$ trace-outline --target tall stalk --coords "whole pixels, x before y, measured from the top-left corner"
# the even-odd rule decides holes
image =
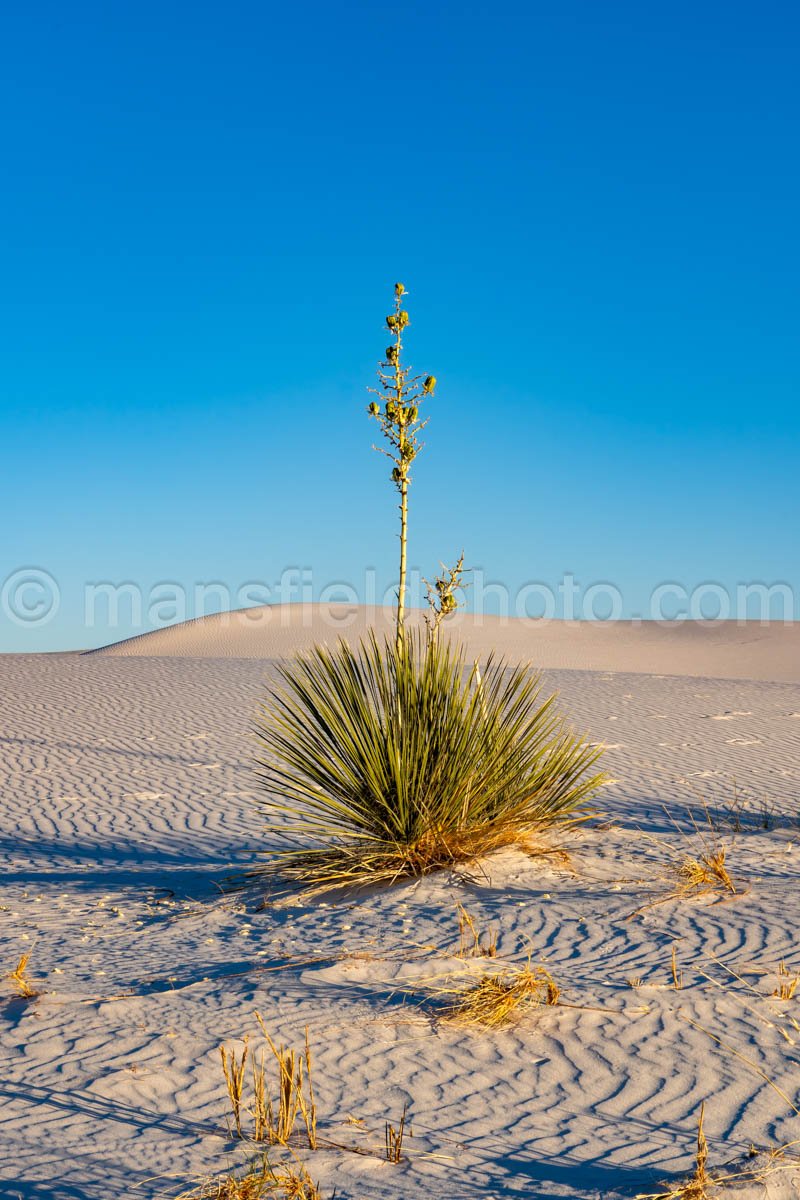
[[[368,413],[379,422],[384,438],[390,443],[391,450],[381,450],[393,463],[391,477],[400,495],[400,553],[396,621],[396,643],[399,652],[404,648],[407,580],[408,501],[411,465],[421,449],[419,436],[428,419],[420,420],[419,407],[425,397],[433,394],[436,380],[432,375],[411,375],[411,368],[402,366],[402,333],[409,323],[409,315],[403,306],[405,291],[403,283],[395,283],[394,311],[386,317],[386,326],[394,337],[376,371],[381,387],[367,389],[380,399],[369,404]]]

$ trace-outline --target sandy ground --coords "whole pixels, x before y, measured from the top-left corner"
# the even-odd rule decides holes
[[[691,674],[675,648],[670,667],[629,626],[608,636],[621,668],[612,672],[591,639],[545,649],[546,679],[579,726],[607,746],[606,765],[614,781],[599,797],[607,819],[572,842],[570,868],[503,852],[467,878],[444,875],[355,898],[266,909],[219,889],[228,870],[255,862],[260,845],[250,726],[277,654],[326,630],[312,625],[261,641],[262,657],[197,624],[95,654],[0,657],[0,940],[6,970],[25,952],[41,994],[33,1001],[16,1000],[7,979],[0,986],[0,1196],[40,1200],[104,1200],[174,1196],[200,1174],[243,1162],[243,1150],[229,1138],[218,1045],[256,1032],[256,1008],[276,1039],[299,1046],[309,1027],[322,1138],[347,1148],[298,1151],[327,1197],[351,1200],[495,1197],[630,1198],[690,1169],[700,1103],[705,1101],[711,1165],[744,1161],[750,1146],[769,1147],[800,1137],[800,1003],[772,998],[782,960],[790,977],[800,972],[800,667],[795,630],[737,629],[714,643],[694,631]],[[473,1032],[449,1026],[407,1000],[420,981],[481,966],[458,959],[457,902],[464,904],[482,929],[497,929],[499,955],[545,963],[562,988],[564,1005],[534,1012],[508,1033]],[[674,858],[703,849],[685,813],[703,797],[712,811],[737,888],[736,895],[670,899]],[[762,1183],[749,1183],[731,1193],[748,1199],[800,1196],[800,1171],[791,1156]],[[384,1122],[397,1121],[407,1101],[413,1130],[404,1163],[382,1162]],[[671,984],[670,957],[674,945],[683,987]],[[730,810],[737,788],[744,810],[737,820]],[[753,677],[731,680],[738,661]]]

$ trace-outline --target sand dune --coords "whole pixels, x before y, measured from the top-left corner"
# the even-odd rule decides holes
[[[458,613],[445,628],[465,641],[471,653],[485,655],[493,650],[514,660],[529,660],[538,667],[703,677],[800,682],[800,624],[719,623],[597,622],[539,621]],[[210,616],[132,638],[93,652],[101,655],[217,658],[281,658],[321,640],[333,645],[340,636],[355,640],[364,635],[369,625],[388,632],[394,620],[390,609],[371,610],[343,605],[275,605]],[[415,612],[411,621],[420,623],[420,612]]]
[[[219,889],[229,870],[253,864],[264,847],[253,762],[252,716],[275,666],[268,660],[327,632],[321,611],[273,610],[261,627],[243,614],[184,625],[88,655],[0,656],[0,962],[3,975],[27,951],[39,999],[13,1001],[8,979],[0,983],[0,1196],[7,1200],[165,1200],[201,1174],[243,1164],[245,1154],[229,1140],[218,1046],[257,1032],[256,1007],[275,1038],[298,1047],[310,1028],[323,1150],[298,1149],[328,1200],[335,1186],[340,1200],[627,1200],[691,1169],[699,1105],[705,1100],[711,1164],[750,1163],[747,1150],[800,1138],[797,1049],[800,1000],[775,999],[780,967],[799,975],[800,867],[798,851],[800,776],[800,685],[763,678],[798,673],[794,629],[577,627],[468,628],[473,649],[496,644],[509,655],[529,646],[576,724],[603,746],[612,782],[598,798],[608,821],[575,837],[568,866],[505,851],[466,876],[441,875],[348,899],[265,908]],[[478,1033],[443,1024],[403,998],[424,980],[481,966],[458,958],[457,902],[464,903],[482,930],[496,929],[499,955],[547,964],[566,1004],[532,1014],[508,1032]],[[737,893],[669,899],[674,858],[703,850],[684,809],[705,799],[725,846]],[[789,1158],[787,1169],[735,1190],[738,1200],[796,1198],[800,1163]],[[385,1120],[397,1121],[407,1101],[413,1132],[403,1164],[381,1160]],[[674,945],[683,987],[673,988],[669,957]],[[724,680],[726,670],[761,678]]]

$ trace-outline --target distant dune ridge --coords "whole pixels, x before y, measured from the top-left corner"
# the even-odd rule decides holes
[[[507,618],[461,613],[449,620],[445,628],[465,641],[470,653],[484,656],[492,651],[513,660],[529,660],[538,667],[788,682],[800,682],[800,624],[747,622],[596,622]],[[393,624],[392,610],[345,605],[268,605],[200,618],[128,639],[90,653],[117,656],[276,659],[286,657],[317,642],[335,643],[339,638],[359,639],[372,624],[378,631],[390,632]],[[422,622],[421,610],[408,614],[413,625]]]

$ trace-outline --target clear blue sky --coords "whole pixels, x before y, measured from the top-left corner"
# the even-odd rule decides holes
[[[369,565],[386,587],[395,573],[394,502],[364,409],[395,279],[409,287],[411,359],[440,380],[413,492],[411,562],[427,573],[465,547],[469,563],[513,590],[527,581],[614,581],[630,614],[642,614],[657,583],[787,582],[798,595],[800,171],[798,160],[800,9],[788,3],[407,3],[45,3],[6,10],[0,54],[3,184],[0,195],[1,580],[24,567],[46,570],[59,582],[62,606],[49,623],[21,626],[0,615],[0,650],[38,650],[100,644],[130,631],[83,627],[83,585],[90,582],[272,582],[290,565],[312,569],[316,588],[336,579],[360,584]]]

